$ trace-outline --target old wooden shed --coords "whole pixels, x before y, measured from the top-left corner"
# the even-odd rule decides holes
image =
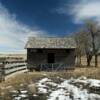
[[[67,38],[42,38],[34,37],[30,37],[27,43],[26,44],[25,48],[27,49],[27,63],[28,69],[32,71],[33,69],[38,70],[48,70],[46,71],[55,70],[63,70],[69,68],[67,69],[72,68],[74,68],[75,62],[75,49],[76,47],[74,39],[69,37]]]

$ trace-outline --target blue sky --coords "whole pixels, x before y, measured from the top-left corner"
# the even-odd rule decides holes
[[[22,51],[24,50],[24,46],[26,42],[28,37],[33,36],[39,37],[43,36],[44,37],[48,36],[50,37],[55,36],[59,36],[61,37],[66,36],[75,32],[82,27],[84,19],[93,19],[98,22],[100,23],[100,0],[0,0],[0,52],[6,52],[15,51],[17,52]]]

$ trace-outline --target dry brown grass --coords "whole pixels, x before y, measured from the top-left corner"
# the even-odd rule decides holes
[[[58,80],[57,79],[58,76],[66,79],[73,77],[76,78],[81,76],[85,76],[89,78],[98,79],[100,79],[100,67],[96,68],[92,68],[94,67],[90,68],[76,68],[75,70],[71,70],[59,72],[36,72],[22,73],[8,79],[4,82],[3,81],[0,85],[0,94],[2,94],[5,99],[6,100],[10,100],[9,97],[8,91],[10,90],[6,89],[8,88],[6,87],[13,86],[13,88],[18,90],[19,88],[20,90],[21,84],[25,84],[23,85],[26,86],[29,84],[37,82],[38,80],[44,77],[47,77],[53,79],[55,81],[60,81]]]
[[[28,84],[37,82],[37,80],[41,79],[43,77],[47,77],[54,78],[54,79],[59,76],[60,77],[67,79],[72,77],[76,78],[81,76],[85,76],[89,78],[100,79],[100,67],[97,68],[93,67],[89,67],[87,68],[77,68],[74,70],[69,70],[58,72],[34,72],[22,73],[8,79],[4,82],[3,81],[0,85],[0,87],[4,87],[11,86],[9,85],[16,87],[17,89],[20,85],[21,84]]]
[[[98,79],[100,79],[100,67],[96,68],[92,67],[93,68],[76,68],[75,70],[71,70],[60,72],[54,72],[56,73],[53,72],[49,73],[48,77],[55,78],[58,76],[63,78],[67,79],[72,77],[77,78],[81,76],[85,76],[89,78]]]
[[[33,82],[35,81],[33,80],[38,80],[36,79],[41,78],[41,74],[37,73],[23,73],[19,74],[6,80],[7,81],[3,82],[6,86],[13,85],[11,86],[19,87],[21,83],[22,84],[29,84]]]
[[[82,57],[82,65],[87,65],[86,62],[86,57]],[[91,63],[91,66],[95,66],[95,61],[93,56]],[[100,68],[100,56],[98,56],[98,65]]]
[[[35,82],[39,79],[45,76],[43,75],[46,74],[48,78],[49,77],[54,78],[58,76],[66,78],[74,77],[87,76],[85,77],[100,79],[100,55],[99,57],[98,63],[99,61],[99,67],[95,68],[96,67],[88,67],[80,68],[82,67],[78,68],[75,68],[75,70],[68,70],[60,72],[36,72],[22,73],[19,74],[6,80],[6,81],[0,84],[3,86],[8,86],[10,85],[18,87],[21,83],[30,84],[28,83]],[[85,65],[86,65],[86,59],[84,56],[82,59],[82,64]],[[93,57],[92,64],[93,66],[94,64],[94,59]]]
[[[0,84],[0,95],[3,94],[1,95],[5,95],[3,96],[8,98],[4,100],[11,100],[6,96],[9,95],[8,92],[7,87],[12,86],[16,89],[19,89],[22,83],[23,85],[24,83],[24,87],[25,86],[29,84],[37,82],[38,80],[44,77],[48,77],[54,80],[58,80],[57,79],[58,76],[66,79],[73,77],[76,78],[81,76],[85,76],[89,78],[98,79],[100,79],[100,56],[99,59],[99,67],[95,68],[96,67],[85,67],[75,68],[75,70],[69,70],[58,72],[32,72],[22,73],[15,75],[10,78],[9,78],[5,81],[1,83]],[[83,57],[82,60],[82,64],[85,65],[86,65],[86,58]],[[92,61],[92,65],[94,65],[94,58]]]

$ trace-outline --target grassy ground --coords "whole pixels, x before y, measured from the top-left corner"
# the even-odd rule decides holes
[[[85,76],[91,78],[100,79],[100,56],[98,62],[99,62],[99,66],[97,68],[93,67],[80,67],[80,68],[78,67],[77,69],[77,67],[73,70],[68,70],[60,72],[32,72],[24,73],[20,73],[17,75],[12,76],[9,78],[4,82],[0,83],[0,87],[2,86],[6,86],[13,85],[17,87],[18,86],[20,85],[18,84],[24,83],[29,84],[27,83],[35,82],[42,77],[44,77],[46,75],[48,77],[53,78],[57,78],[55,77],[59,76],[63,78],[67,78],[65,79],[69,78],[74,77],[76,78],[81,76]],[[86,59],[84,56],[82,59],[82,65],[86,65]],[[91,64],[93,66],[94,66],[94,57]]]
[[[17,86],[18,85],[22,83],[24,83],[28,84],[32,82],[35,82],[41,78],[47,76],[45,77],[55,78],[59,76],[60,77],[67,79],[72,77],[76,78],[81,76],[85,76],[89,78],[100,79],[100,67],[97,68],[93,67],[88,67],[90,68],[77,68],[73,70],[69,70],[58,72],[34,72],[20,73],[20,74],[13,77],[13,76],[5,81],[6,82],[2,82],[1,84],[6,86],[13,85]]]
[[[89,78],[98,79],[100,79],[100,67],[96,68],[77,68],[74,70],[65,71],[61,72],[34,72],[22,73],[13,77],[12,77],[8,79],[4,82],[3,81],[0,85],[0,93],[3,98],[4,96],[4,100],[10,100],[9,95],[9,89],[11,90],[12,88],[17,89],[17,90],[21,88],[22,84],[26,89],[28,85],[32,83],[34,84],[36,82],[40,79],[44,77],[52,78],[50,79],[57,81],[58,83],[57,77],[61,77],[67,79],[72,77],[76,78],[81,76],[85,76]],[[11,87],[12,86],[14,87]]]
[[[79,67],[74,69],[76,70],[68,70],[60,72],[28,72],[20,73],[17,75],[11,76],[11,78],[9,78],[5,81],[1,83],[0,84],[0,95],[1,95],[6,98],[3,100],[10,100],[8,95],[9,95],[7,91],[10,89],[8,88],[12,88],[9,86],[13,86],[13,88],[18,89],[20,88],[23,83],[23,86],[27,86],[29,84],[37,82],[38,80],[44,77],[47,77],[55,80],[57,77],[61,77],[67,79],[72,77],[76,78],[81,76],[85,76],[89,78],[98,79],[100,79],[100,56],[99,59],[99,67],[95,68],[95,67]],[[84,58],[82,58],[82,64],[85,65],[86,65],[86,59]],[[94,60],[92,60],[92,66],[94,65]]]

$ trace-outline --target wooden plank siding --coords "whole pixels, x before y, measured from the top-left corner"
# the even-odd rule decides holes
[[[75,56],[74,52],[75,54],[75,49],[40,49],[42,50],[41,54],[40,52],[36,52],[36,49],[27,49],[27,58],[28,68],[31,70],[37,68],[35,69],[39,68],[39,70],[42,66],[42,70],[44,65],[46,69],[46,65],[48,67],[52,66],[51,65],[55,67],[55,65],[57,65],[56,68],[57,66],[56,70],[59,66],[60,68],[60,65],[65,68],[67,68],[76,67],[74,66],[75,64]],[[54,53],[54,59],[55,59],[54,63],[48,63],[48,53]]]

